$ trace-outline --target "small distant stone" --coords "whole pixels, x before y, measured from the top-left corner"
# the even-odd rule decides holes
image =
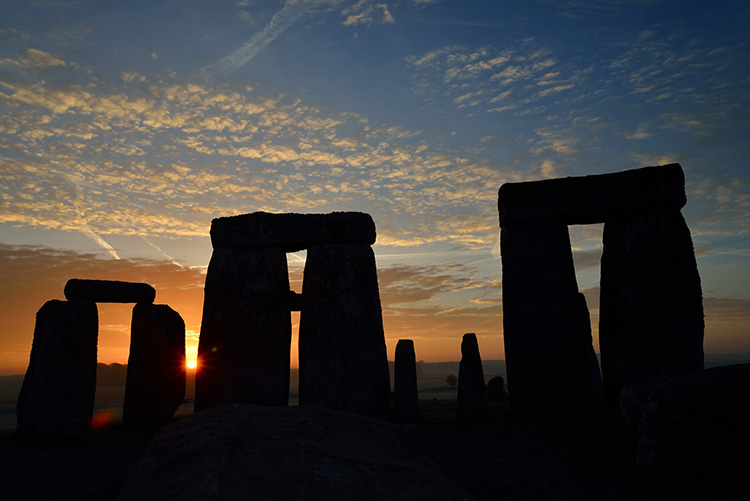
[[[118,281],[103,280],[69,279],[64,288],[64,293],[67,300],[81,300],[105,303],[153,303],[155,299],[156,291],[151,285],[144,283],[138,283]]]
[[[505,385],[504,378],[500,376],[497,376],[490,379],[487,384],[487,397],[489,401],[502,401],[508,399],[508,395],[505,389]]]

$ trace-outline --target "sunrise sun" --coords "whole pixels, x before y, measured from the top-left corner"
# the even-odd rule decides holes
[[[188,360],[186,363],[187,368],[190,369],[195,369],[197,366],[197,361],[195,360]]]

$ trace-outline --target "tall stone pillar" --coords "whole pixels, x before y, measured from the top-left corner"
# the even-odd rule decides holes
[[[96,382],[98,315],[96,304],[91,301],[63,301],[54,300],[46,302],[37,313],[30,361],[17,401],[17,430],[21,433],[51,436],[68,436],[78,434],[87,429],[93,413]]]
[[[214,248],[206,278],[203,315],[197,362],[195,411],[230,402],[234,402],[284,406],[288,404],[291,333],[291,321],[288,271],[285,251],[279,247],[229,248]]]
[[[185,324],[180,315],[167,305],[156,305],[148,303],[137,303],[133,309],[131,329],[131,339],[123,411],[123,424],[138,423],[165,422],[170,420],[184,399],[186,383]]]
[[[312,404],[384,419],[390,417],[390,384],[374,253],[368,243],[332,243],[309,246],[304,274],[299,334],[300,385],[300,404]]]
[[[397,342],[395,351],[394,370],[394,420],[399,423],[415,423],[418,419],[418,389],[416,369],[416,359],[413,340],[407,339],[402,339]]]
[[[488,417],[487,395],[481,358],[475,333],[467,333],[462,337],[461,350],[462,356],[459,366],[459,372],[457,406],[457,417],[459,421],[469,422],[474,421],[480,421]]]
[[[556,223],[529,223],[503,226],[501,232],[501,253],[503,269],[504,341],[510,403],[513,412],[521,414],[538,414],[576,409],[591,403],[592,395],[589,355],[592,342],[588,311],[578,292],[567,225]]]
[[[702,346],[704,326],[701,285],[689,230],[679,210],[675,209],[642,214],[625,215],[607,220],[604,227],[603,243],[604,249],[601,264],[600,339],[605,398],[612,405],[616,406],[621,386],[626,382],[666,375],[675,375],[703,369],[703,350]]]

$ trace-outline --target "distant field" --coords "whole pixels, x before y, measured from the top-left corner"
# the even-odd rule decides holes
[[[418,363],[418,376],[419,398],[425,400],[440,400],[456,398],[457,387],[448,385],[445,379],[450,375],[458,376],[459,362]],[[0,376],[0,431],[15,429],[16,424],[15,403],[23,381],[23,375]],[[115,421],[121,419],[124,385],[99,385],[97,389],[95,411],[111,410]],[[750,363],[750,354],[710,354],[705,356],[705,368],[742,363]],[[507,380],[504,360],[488,360],[482,362],[486,381],[495,376],[501,376]],[[177,415],[187,415],[192,413],[192,405],[194,394],[194,382],[189,380],[186,395],[186,402],[177,410]],[[290,371],[290,405],[296,405],[298,401],[298,369]]]

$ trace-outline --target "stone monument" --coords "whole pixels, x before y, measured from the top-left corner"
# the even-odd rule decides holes
[[[300,371],[300,405],[312,404],[382,418],[390,417],[390,388],[375,260],[371,247],[376,238],[375,225],[368,213],[340,212],[328,214],[275,214],[257,212],[212,220],[211,237],[214,250],[207,273],[196,382],[196,410],[232,402],[287,406],[288,397],[291,330],[291,311],[300,309],[299,349]],[[308,249],[301,296],[290,292],[285,253]]]
[[[620,387],[627,382],[664,375],[673,375],[703,369],[703,317],[701,288],[690,233],[679,210],[686,204],[683,170],[678,163],[608,174],[505,184],[499,189],[498,204],[500,219],[503,274],[504,338],[510,401],[515,412],[536,414],[576,409],[589,404],[598,384],[590,329],[586,302],[578,291],[567,225],[604,223],[599,332],[604,396],[610,406],[616,406]]]
[[[38,311],[30,359],[17,404],[17,430],[21,433],[42,436],[72,436],[86,431],[92,418],[96,385],[98,322],[97,302],[136,303],[133,313],[133,331],[126,386],[123,418],[125,422],[168,421],[184,398],[185,388],[185,334],[184,323],[178,314],[166,305],[153,305],[156,292],[149,284],[102,280],[69,279],[63,290],[67,301],[50,300]]]

